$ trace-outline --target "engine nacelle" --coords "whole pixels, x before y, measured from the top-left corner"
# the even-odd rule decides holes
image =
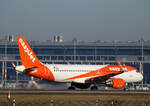
[[[119,79],[115,78],[114,79],[110,79],[106,81],[106,85],[109,86],[113,88],[124,88],[125,84],[125,81],[123,79],[117,78]]]
[[[85,89],[89,88],[91,84],[89,83],[72,83],[76,88]]]

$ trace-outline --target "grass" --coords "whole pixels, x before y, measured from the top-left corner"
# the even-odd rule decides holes
[[[19,93],[13,93],[12,95],[11,93],[11,98],[15,98],[17,106],[34,106],[34,105],[38,106],[42,105],[45,106],[49,106],[51,100],[53,100],[54,104],[59,104],[61,106],[61,105],[66,103],[66,105],[64,106],[68,106],[72,103],[76,104],[74,105],[76,106],[77,104],[81,104],[81,106],[85,106],[83,105],[89,103],[89,106],[90,106],[91,103],[91,106],[95,104],[97,99],[98,101],[99,99],[99,103],[101,103],[102,106],[105,106],[108,102],[109,105],[111,101],[115,101],[115,104],[117,101],[118,106],[124,106],[124,105],[123,104],[124,103],[126,104],[125,106],[127,106],[128,106],[127,104],[134,104],[134,106],[141,106],[150,105],[150,95],[148,94],[129,94],[131,93],[123,94],[104,94],[106,93],[100,94],[57,94],[43,93],[37,94],[25,93],[27,94]],[[0,93],[0,101],[1,105],[0,106],[5,106],[9,105],[9,103],[7,99],[7,94],[5,93]],[[105,103],[106,101],[106,104],[104,104]],[[103,105],[102,104],[103,103]]]

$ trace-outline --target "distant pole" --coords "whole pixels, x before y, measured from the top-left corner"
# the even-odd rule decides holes
[[[18,87],[18,70],[16,73],[16,83]],[[17,66],[19,64],[17,60]]]
[[[112,101],[111,104],[111,106],[114,106],[114,101]]]
[[[4,88],[6,88],[7,75],[7,39],[6,37],[5,44],[5,59],[4,72],[5,70],[4,75],[5,75],[4,78]]]
[[[114,52],[115,60],[117,60],[117,41],[114,41]]]
[[[144,53],[143,48],[144,44],[143,40],[144,42],[143,38],[141,38],[141,42],[142,50],[142,54],[141,67],[141,74],[144,76],[143,64],[144,58]],[[143,78],[142,84],[142,88],[143,90],[143,86],[144,80]]]
[[[11,95],[10,94],[10,89],[9,87],[9,92],[7,98],[10,102]]]
[[[15,106],[16,102],[16,101],[13,97],[13,102],[12,100],[13,106]]]
[[[7,81],[7,71],[5,66],[5,81]]]
[[[95,45],[95,57],[94,61],[95,59],[95,63],[96,65],[97,57],[97,49]]]
[[[97,98],[95,106],[98,106],[99,102],[99,100]]]
[[[74,65],[76,61],[76,39],[73,40],[74,48]]]
[[[54,100],[53,102],[53,98],[51,98],[50,105],[51,106],[53,106]]]
[[[3,60],[2,65],[2,84],[4,88],[4,72],[5,68],[4,70],[5,64],[4,65],[5,62]]]

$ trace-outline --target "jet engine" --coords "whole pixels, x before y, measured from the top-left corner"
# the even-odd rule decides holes
[[[89,88],[91,84],[89,83],[73,83],[71,84],[77,88],[84,89],[85,89]]]
[[[115,79],[110,79],[106,81],[106,85],[111,87],[114,88],[124,88],[125,85],[125,81],[123,79],[119,78],[113,78]]]

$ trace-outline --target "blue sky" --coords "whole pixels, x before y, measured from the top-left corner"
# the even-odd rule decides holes
[[[52,39],[54,35],[63,35],[63,39],[67,41],[75,38],[79,40],[90,41],[101,40],[108,41],[115,40],[128,41],[139,40],[142,36],[146,40],[150,40],[150,11],[149,13],[150,7],[150,0],[0,0],[0,35],[2,36],[6,34],[16,34],[21,35],[18,33],[22,32],[24,36],[28,39],[43,40]]]

